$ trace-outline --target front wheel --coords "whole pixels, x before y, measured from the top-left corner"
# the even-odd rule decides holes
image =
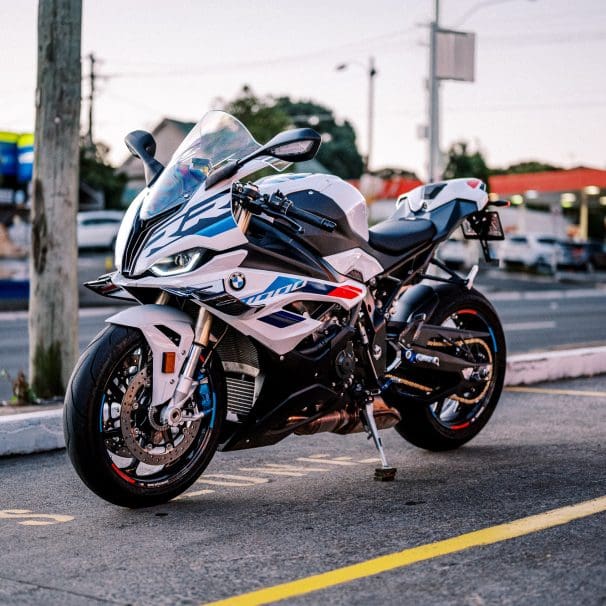
[[[83,353],[72,375],[67,391],[64,413],[64,430],[68,454],[75,469],[87,486],[98,495],[111,503],[132,508],[156,505],[167,501],[184,491],[195,481],[209,463],[216,449],[226,409],[226,402],[220,362],[213,356],[205,368],[201,361],[196,380],[200,383],[184,410],[199,417],[172,428],[162,420],[161,407],[151,407],[152,360],[150,350],[141,332],[133,328],[111,325],[103,330]]]
[[[414,445],[431,451],[443,451],[458,448],[476,436],[486,424],[494,411],[499,400],[503,385],[506,367],[506,346],[502,327],[497,315],[490,303],[478,292],[465,290],[456,298],[449,300],[441,300],[428,323],[466,329],[485,333],[489,337],[464,340],[458,346],[471,361],[486,365],[490,372],[472,388],[466,387],[448,397],[429,404],[399,402],[397,389],[383,396],[386,401],[400,410],[402,418],[396,429],[401,436]],[[402,367],[398,371],[405,378]]]

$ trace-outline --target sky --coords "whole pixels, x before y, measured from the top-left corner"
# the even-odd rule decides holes
[[[192,121],[236,96],[245,83],[257,94],[310,99],[333,108],[338,118],[349,120],[356,129],[362,154],[367,146],[367,78],[365,68],[371,55],[376,63],[375,129],[372,168],[403,167],[426,176],[427,142],[418,137],[418,126],[427,123],[428,24],[432,19],[435,0],[308,0],[301,2],[266,0],[128,0],[83,0],[82,55],[96,54],[99,76],[94,125],[95,138],[110,145],[112,161],[120,163],[127,155],[121,140],[131,129],[151,129],[165,116]],[[483,152],[490,166],[503,166],[532,158],[566,167],[584,165],[606,169],[606,0],[440,0],[440,26],[476,33],[476,82],[470,83],[446,81],[441,84],[442,149],[459,140],[469,141]],[[32,0],[0,0],[0,130],[33,131],[36,70],[37,3]],[[336,64],[350,62],[347,71],[335,71]],[[88,83],[83,81],[83,97],[88,95]],[[83,103],[83,126],[88,107]],[[89,71],[85,60],[82,75]]]

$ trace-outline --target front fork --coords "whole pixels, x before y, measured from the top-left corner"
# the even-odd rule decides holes
[[[207,351],[212,325],[213,316],[205,308],[200,308],[194,331],[194,338],[182,372],[179,377],[177,386],[167,406],[162,412],[161,417],[163,421],[171,426],[177,426],[184,420],[196,420],[190,417],[184,419],[182,410],[185,404],[189,401],[198,385],[195,376],[202,354]]]
[[[162,413],[161,417],[163,421],[171,426],[178,426],[183,420],[194,420],[201,417],[204,413],[200,413],[194,417],[189,416],[184,419],[182,409],[192,396],[198,384],[194,377],[198,367],[201,355],[208,349],[213,317],[206,309],[200,308],[195,328],[193,341],[183,371],[180,375],[177,386],[169,403]],[[238,226],[245,236],[248,229],[251,217],[251,212],[241,207],[237,211]],[[165,299],[157,303],[166,303]]]

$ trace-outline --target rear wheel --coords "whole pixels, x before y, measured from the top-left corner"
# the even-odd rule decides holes
[[[139,330],[121,326],[109,326],[91,343],[80,359],[68,386],[64,414],[64,427],[68,454],[76,471],[89,488],[109,502],[126,507],[147,507],[167,501],[184,491],[195,481],[209,463],[216,449],[226,409],[224,387],[218,359],[213,356],[205,369],[200,362],[197,379],[200,384],[183,410],[200,418],[184,422],[176,427],[170,427],[161,418],[161,407],[151,407],[152,362],[148,345]]]
[[[467,339],[459,345],[468,359],[486,366],[486,376],[472,385],[468,384],[450,396],[428,404],[419,404],[408,401],[404,404],[398,400],[397,389],[384,399],[400,410],[403,419],[395,428],[406,440],[419,447],[435,451],[442,451],[457,448],[475,437],[489,420],[499,400],[503,385],[506,365],[506,346],[501,324],[492,306],[476,291],[466,291],[454,300],[441,301],[428,323],[454,327],[487,333],[490,337]],[[398,375],[404,372],[401,366]]]

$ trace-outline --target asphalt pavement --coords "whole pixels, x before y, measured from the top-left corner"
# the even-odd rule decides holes
[[[201,604],[269,587],[272,600],[290,595],[289,604],[578,604],[603,605],[606,601],[606,446],[606,377],[539,385],[505,393],[491,422],[469,445],[451,453],[430,453],[410,446],[392,430],[382,432],[389,457],[399,471],[395,483],[376,483],[372,479],[377,454],[363,435],[291,437],[274,447],[217,454],[204,476],[181,498],[163,506],[134,512],[107,504],[88,491],[70,468],[64,452],[0,459],[0,524],[3,548],[0,552],[0,604],[88,605],[93,604]],[[581,503],[578,519],[570,521],[560,508]],[[309,593],[320,573],[328,573],[322,590]],[[264,603],[249,595],[232,604]],[[288,590],[274,586],[302,579]],[[355,576],[350,569],[331,571],[357,563]],[[367,560],[385,555],[378,563]]]

